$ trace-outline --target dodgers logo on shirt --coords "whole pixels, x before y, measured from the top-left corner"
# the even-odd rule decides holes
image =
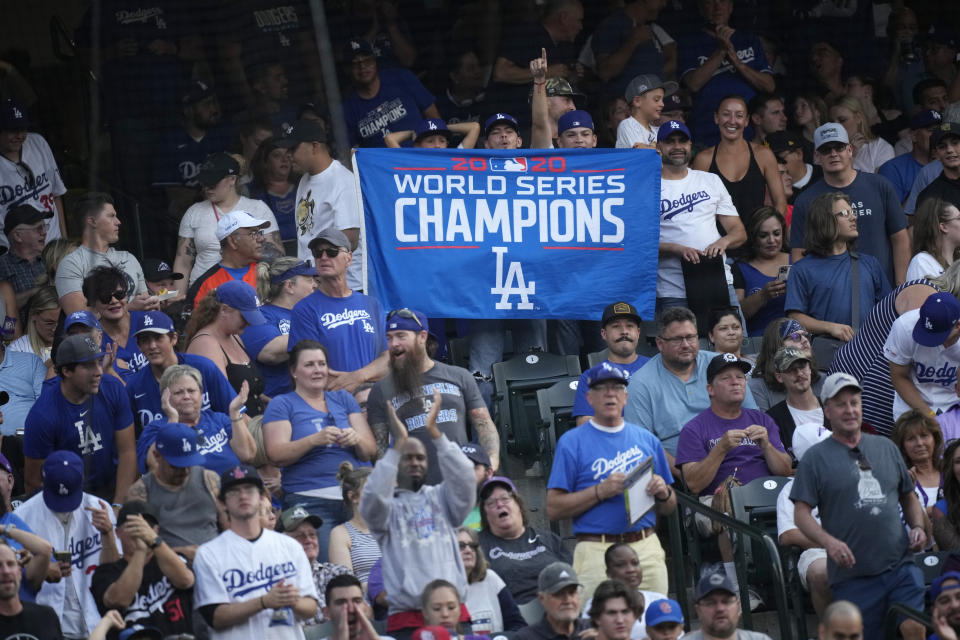
[[[248,572],[238,568],[226,570],[221,577],[223,583],[228,593],[233,597],[239,598],[259,589],[268,590],[279,581],[295,577],[297,573],[294,562],[288,561],[271,565],[260,563],[257,569]]]
[[[688,212],[692,212],[694,207],[700,203],[711,199],[710,194],[705,191],[699,191],[694,193],[684,194],[679,198],[674,200],[666,199],[662,199],[660,205],[660,210],[661,218],[665,221],[669,220],[681,213]]]

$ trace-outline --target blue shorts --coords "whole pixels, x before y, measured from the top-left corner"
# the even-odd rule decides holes
[[[924,599],[925,589],[922,572],[916,565],[908,561],[893,569],[877,575],[853,579],[831,585],[834,600],[847,600],[857,605],[861,611],[864,627],[863,638],[882,638],[884,630],[883,625],[889,607],[895,603],[900,603],[920,611],[924,610]]]

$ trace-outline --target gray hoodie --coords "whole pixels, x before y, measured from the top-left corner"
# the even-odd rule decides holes
[[[456,586],[462,602],[466,595],[467,581],[460,555],[456,531],[473,508],[476,498],[476,482],[473,463],[464,455],[458,445],[442,436],[434,441],[443,480],[439,485],[425,485],[415,492],[396,487],[400,453],[394,448],[389,449],[381,460],[377,462],[365,485],[359,508],[360,512],[380,547],[383,559],[383,578],[390,614],[421,609],[420,597],[425,586],[434,579],[445,579]]]

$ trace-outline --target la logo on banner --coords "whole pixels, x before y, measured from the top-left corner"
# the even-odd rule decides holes
[[[513,308],[513,304],[509,301],[510,295],[519,295],[521,300],[517,304],[517,310],[531,310],[535,307],[528,297],[535,293],[535,281],[526,282],[524,277],[521,263],[517,261],[510,261],[505,279],[503,272],[504,255],[508,252],[507,247],[500,246],[491,248],[497,257],[496,276],[496,286],[491,288],[491,294],[500,296],[500,300],[494,305],[497,310],[509,310]]]

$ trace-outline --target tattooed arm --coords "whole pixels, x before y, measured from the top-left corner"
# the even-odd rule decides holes
[[[195,239],[179,236],[177,244],[176,254],[173,267],[175,272],[184,274],[188,279],[195,263],[197,254]]]
[[[499,467],[499,457],[500,441],[498,433],[486,406],[470,410],[470,421],[472,430],[476,437],[479,444],[485,449],[489,456],[491,461],[491,468],[496,472]]]
[[[388,425],[384,422],[369,424],[376,443],[376,459],[381,459],[386,452],[389,444],[389,430]]]

